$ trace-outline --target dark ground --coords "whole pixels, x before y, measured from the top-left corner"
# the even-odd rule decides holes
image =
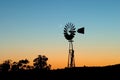
[[[83,67],[67,68],[63,69],[51,70],[31,70],[25,71],[11,72],[13,71],[9,72],[0,72],[0,80],[120,80],[120,64],[116,65],[115,65],[103,67]]]

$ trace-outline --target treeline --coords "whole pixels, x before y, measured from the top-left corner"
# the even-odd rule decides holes
[[[48,59],[45,55],[38,55],[38,57],[33,60],[33,66],[29,65],[30,61],[28,59],[24,59],[20,60],[17,62],[10,60],[6,60],[2,63],[0,65],[0,72],[4,72],[17,71],[33,70],[50,70],[51,69],[51,65],[47,63]]]

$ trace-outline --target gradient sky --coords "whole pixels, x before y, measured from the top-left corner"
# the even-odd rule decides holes
[[[100,66],[120,63],[120,9],[120,0],[0,0],[0,62],[1,62],[7,59],[11,59],[14,61],[27,58],[28,59],[32,62],[33,59],[37,57],[37,55],[42,54],[40,55],[45,55],[49,58],[48,63],[52,65],[52,68],[63,68],[67,66],[68,50],[68,42],[64,37],[63,32],[64,26],[67,22],[71,22],[77,27],[75,28],[79,28],[83,26],[85,27],[85,33],[84,35],[76,33],[76,35],[74,39],[74,43],[75,57],[76,66]]]

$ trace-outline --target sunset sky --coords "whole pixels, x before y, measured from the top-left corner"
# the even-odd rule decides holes
[[[73,44],[74,44],[75,56],[75,60],[76,66],[102,66],[107,65],[116,64],[120,63],[120,0],[0,0],[0,63],[7,59],[12,59],[13,61],[17,61],[21,59],[25,59],[26,58],[31,61],[35,58],[40,54],[45,55],[49,58],[48,63],[51,64],[53,69],[58,68],[63,68],[67,66],[68,54],[68,41],[64,38],[63,31],[64,27],[67,22],[72,22],[75,26],[77,29],[84,26],[85,28],[85,32],[84,36],[83,34],[76,33]]]

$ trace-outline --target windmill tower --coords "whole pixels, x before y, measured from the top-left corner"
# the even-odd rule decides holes
[[[68,63],[67,67],[70,68],[75,67],[75,62],[74,53],[73,44],[73,40],[72,40],[74,37],[76,32],[75,29],[76,29],[74,24],[70,23],[68,23],[65,25],[64,32],[64,37],[68,40],[69,44],[69,50],[68,59]],[[84,34],[84,27],[79,29],[78,28],[77,32],[80,33]]]

